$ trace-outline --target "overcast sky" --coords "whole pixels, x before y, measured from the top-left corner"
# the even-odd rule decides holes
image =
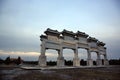
[[[0,58],[4,59],[8,56],[14,57],[21,56],[25,60],[38,60],[38,56],[40,55],[40,43],[39,36],[44,33],[44,31],[48,28],[54,29],[60,31],[64,29],[66,29],[74,32],[78,31],[78,30],[86,33],[93,37],[95,37],[101,41],[105,42],[106,43],[108,59],[119,59],[120,57],[120,6],[120,0],[0,0]],[[49,50],[46,52],[48,56],[48,61],[52,58],[57,59],[57,52],[52,50]],[[72,59],[73,57],[73,51],[71,50],[64,50],[64,53],[65,59]],[[82,58],[87,58],[87,52],[84,50],[79,50],[79,57]],[[95,55],[93,52],[93,56]]]

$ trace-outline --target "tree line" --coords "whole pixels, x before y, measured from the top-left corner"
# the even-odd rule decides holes
[[[120,65],[120,59],[110,59],[109,61],[109,65]],[[73,64],[73,61],[71,60],[65,60],[65,65],[70,66],[74,65]],[[57,62],[55,61],[49,61],[48,60],[47,65],[52,66],[58,65],[57,64]],[[82,66],[86,66],[87,64],[87,60],[86,62],[83,58],[82,60],[81,58],[80,63]],[[96,65],[96,61],[93,61],[93,65]],[[104,64],[104,60],[102,58],[102,64]]]
[[[9,65],[10,64],[14,64],[18,65],[22,63],[24,64],[28,64],[37,65],[38,63],[38,61],[24,61],[20,58],[22,57],[18,57],[17,59],[13,59],[9,57],[8,57],[4,60],[3,61],[0,57],[0,64],[4,64]],[[120,59],[110,59],[109,62],[110,65],[120,65]],[[47,65],[49,66],[53,66],[57,65],[57,62],[55,61],[47,61]],[[71,60],[65,60],[65,65],[70,66],[74,65],[73,64],[73,61]],[[83,58],[82,60],[81,58],[80,63],[82,66],[86,66],[87,64],[87,60],[86,62]],[[93,61],[93,65],[96,65],[96,61]],[[103,61],[102,59],[102,63],[103,65]]]
[[[15,58],[10,58],[10,56],[9,56],[4,60],[3,61],[0,57],[0,64],[4,64],[9,65],[10,64],[14,64],[18,65],[22,63],[22,61],[21,57]]]

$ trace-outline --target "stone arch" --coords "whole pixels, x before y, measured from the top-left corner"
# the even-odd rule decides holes
[[[92,66],[93,65],[91,55],[93,55],[91,52],[95,52],[96,54],[93,54],[96,55],[97,53],[97,59],[96,57],[97,61],[97,65],[99,65],[101,61],[100,58],[100,52],[103,52],[104,58],[104,65],[108,65],[108,63],[106,51],[106,47],[104,47],[105,43],[98,41],[98,39],[91,37],[85,33],[83,32],[78,31],[75,33],[71,31],[64,30],[61,32],[56,31],[58,30],[53,30],[48,28],[44,33],[45,33],[45,35],[41,35],[40,37],[41,43],[41,55],[39,57],[39,66],[43,66],[42,67],[46,66],[46,53],[45,55],[46,49],[54,49],[58,51],[57,64],[57,66],[64,66],[64,62],[63,49],[65,48],[69,48],[73,50],[74,51],[73,66],[80,66],[80,61],[78,55],[78,49],[79,47],[87,49],[88,56],[87,60],[87,64],[88,66]]]
[[[53,66],[57,65],[57,57],[58,57],[58,51],[53,49],[46,49],[45,55],[46,54],[47,57],[46,57],[46,60],[47,62],[50,62],[50,61],[55,62]],[[50,65],[50,64],[47,63],[47,66]],[[51,65],[52,65],[52,64]]]
[[[105,54],[107,53],[103,54],[104,58],[103,63],[105,65],[109,65],[109,63],[107,59],[107,54]]]
[[[104,65],[104,55],[102,54],[100,55],[101,59],[101,65]]]
[[[73,49],[68,48],[64,48],[63,51],[64,60],[68,61],[68,60],[72,62],[69,64],[64,63],[66,64],[64,65],[73,65],[74,52]]]
[[[78,56],[80,60],[80,65],[83,66],[87,65],[87,61],[88,57],[87,49],[85,48],[78,48]]]
[[[91,58],[93,61],[93,65],[97,65],[97,52],[93,51],[91,51]]]

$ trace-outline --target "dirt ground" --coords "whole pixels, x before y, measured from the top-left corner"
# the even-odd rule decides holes
[[[109,66],[111,67],[101,68],[81,68],[65,69],[56,69],[40,70],[26,70],[16,67],[0,67],[0,80],[120,80],[120,66]]]

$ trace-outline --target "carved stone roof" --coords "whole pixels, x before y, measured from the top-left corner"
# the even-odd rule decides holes
[[[104,49],[107,49],[105,46]]]
[[[41,35],[40,38],[41,41],[43,41],[43,39],[47,39],[47,36],[45,35]]]
[[[77,31],[76,36],[79,37],[83,37],[87,38],[89,35],[83,32]]]
[[[73,37],[75,37],[75,33],[74,33],[71,31],[65,30],[65,29],[61,32],[63,36],[65,35]]]
[[[61,39],[63,39],[63,36],[58,37]]]
[[[60,34],[61,33],[56,30],[53,30],[49,28],[44,32],[47,36],[48,35],[59,36]]]
[[[75,33],[71,31],[65,30],[65,29],[61,32],[56,31],[58,30],[53,30],[49,28],[44,32],[46,35],[41,35],[40,38],[43,39],[41,38],[46,38],[47,40],[47,35],[57,36],[58,37],[62,39],[63,39],[64,36],[69,36],[74,38],[78,40],[79,37],[84,37],[88,39],[86,40],[89,42],[97,42],[97,45],[100,46],[104,46],[106,44],[97,40],[99,39],[97,39],[93,37],[91,37],[87,38],[89,36],[89,35],[83,32],[78,31]],[[62,35],[61,36],[61,34],[62,34]]]
[[[40,38],[47,38],[47,36],[45,35],[41,35]]]
[[[104,46],[105,44],[105,43],[98,41],[97,44],[99,46]]]
[[[89,37],[87,40],[89,41],[87,42],[97,42],[98,40],[97,39],[93,37]]]

